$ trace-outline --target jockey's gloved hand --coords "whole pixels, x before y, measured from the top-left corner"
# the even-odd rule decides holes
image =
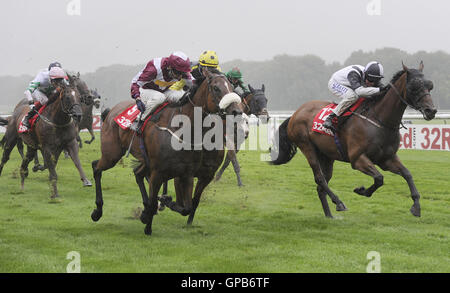
[[[136,100],[136,104],[141,113],[145,112],[146,107],[145,106],[145,105],[140,98],[137,98]]]
[[[33,100],[29,100],[28,103],[30,105],[34,105],[34,101]]]

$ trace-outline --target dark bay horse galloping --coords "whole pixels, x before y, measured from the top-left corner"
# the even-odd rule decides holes
[[[249,116],[253,114],[254,115],[261,119],[263,123],[267,123],[268,119],[270,118],[267,109],[267,99],[265,95],[265,87],[263,84],[261,89],[255,89],[249,85],[250,92],[247,96],[243,98],[242,102],[240,105],[244,113]],[[237,154],[241,145],[247,137],[240,141],[235,140],[240,136],[235,136],[234,148],[228,148],[226,157],[224,162],[221,168],[217,174],[215,180],[218,181],[221,177],[226,168],[229,166],[230,162],[232,163],[237,179],[238,186],[243,186],[240,174],[240,167],[239,163],[237,159]]]
[[[63,149],[67,149],[80,174],[81,180],[86,187],[92,185],[86,177],[81,165],[78,155],[78,146],[76,141],[77,129],[74,121],[81,119],[82,111],[81,113],[80,99],[78,91],[72,82],[67,83],[64,79],[51,81],[55,88],[49,96],[49,101],[32,130],[25,133],[19,133],[19,129],[20,123],[29,110],[28,102],[24,99],[17,105],[9,122],[6,134],[7,141],[5,147],[3,158],[9,158],[10,153],[19,139],[27,145],[27,153],[23,159],[20,171],[21,177],[21,185],[23,190],[25,178],[28,176],[28,164],[34,159],[38,149],[41,149],[44,159],[45,165],[49,170],[49,178],[51,185],[51,198],[59,197],[57,186],[57,180],[56,165],[60,154]],[[2,165],[7,162],[2,159]]]
[[[414,183],[411,173],[401,162],[397,154],[399,148],[400,138],[399,129],[405,109],[409,106],[421,112],[425,120],[430,120],[434,118],[437,111],[433,104],[430,92],[433,88],[433,83],[425,78],[423,72],[423,61],[417,69],[409,69],[403,64],[403,69],[394,76],[385,95],[371,101],[367,113],[362,112],[351,116],[348,120],[338,131],[338,136],[341,146],[341,152],[339,152],[333,137],[311,131],[314,117],[320,110],[329,104],[329,102],[319,101],[311,101],[301,106],[290,118],[283,122],[279,128],[277,137],[279,137],[278,149],[272,152],[272,164],[277,165],[284,164],[290,161],[296,153],[298,146],[305,156],[313,172],[319,198],[326,217],[332,217],[326,197],[328,195],[336,206],[337,212],[346,210],[344,203],[330,190],[328,183],[332,176],[334,160],[349,162],[353,168],[373,177],[375,183],[368,188],[360,187],[353,189],[357,194],[369,197],[383,184],[383,175],[376,169],[375,165],[386,171],[401,175],[406,181],[410,189],[413,204],[410,210],[413,215],[418,217],[422,214],[419,201],[420,195]],[[365,107],[360,107],[357,111]]]
[[[193,98],[186,103],[177,107],[170,107],[161,112],[160,120],[156,123],[150,122],[143,130],[143,135],[132,140],[133,131],[120,128],[114,120],[116,116],[134,104],[134,101],[127,101],[119,103],[108,113],[102,125],[101,136],[101,144],[102,156],[99,160],[92,163],[96,187],[96,209],[92,212],[91,217],[94,221],[98,221],[103,213],[103,199],[101,183],[102,172],[111,168],[123,157],[131,142],[131,154],[139,161],[139,165],[134,170],[136,181],[140,189],[143,201],[144,209],[141,216],[141,221],[146,225],[144,233],[151,236],[153,218],[157,211],[158,205],[158,193],[163,182],[178,177],[177,183],[183,203],[183,213],[193,218],[196,209],[192,203],[192,196],[194,176],[202,166],[203,148],[176,150],[172,144],[173,135],[166,129],[171,129],[170,125],[173,118],[181,114],[188,118],[191,122],[191,133],[194,133],[194,119],[195,107],[201,109],[202,118],[216,113],[237,115],[242,113],[238,106],[241,100],[236,94],[232,93],[232,88],[225,76],[219,72],[211,72],[206,69],[203,73],[206,78],[199,87]],[[149,192],[148,196],[144,183],[144,178],[148,178],[149,186]],[[205,133],[202,128],[202,138]]]

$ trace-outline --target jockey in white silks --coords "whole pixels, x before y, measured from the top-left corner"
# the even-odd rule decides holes
[[[323,126],[335,132],[336,131],[333,125],[332,120],[336,117],[342,115],[344,111],[357,101],[359,97],[364,97],[369,98],[380,93],[387,88],[381,84],[381,80],[383,77],[383,67],[379,62],[373,61],[366,65],[366,67],[359,65],[352,65],[344,68],[334,73],[330,79],[328,85],[329,90],[337,97],[341,100],[340,101],[337,106],[324,122]]]
[[[24,92],[25,96],[29,103],[31,109],[26,116],[23,122],[23,125],[30,129],[29,120],[37,113],[41,107],[47,104],[48,100],[48,96],[55,88],[52,84],[51,80],[64,78],[67,81],[68,77],[64,70],[61,67],[61,63],[55,62],[49,65],[48,69],[45,69],[39,72],[35,78],[31,81],[26,91]]]

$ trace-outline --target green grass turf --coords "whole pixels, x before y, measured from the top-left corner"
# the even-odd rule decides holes
[[[244,187],[238,188],[231,166],[225,173],[221,181],[210,184],[204,193],[192,227],[186,225],[187,218],[166,209],[154,218],[152,236],[144,235],[144,226],[135,216],[136,209],[142,207],[141,197],[131,169],[131,160],[127,159],[103,174],[104,200],[104,217],[96,224],[89,217],[95,205],[95,188],[83,187],[72,161],[61,156],[57,167],[59,190],[63,200],[59,203],[49,203],[48,172],[31,173],[25,183],[25,190],[21,193],[19,173],[20,157],[15,149],[0,178],[0,272],[65,272],[70,260],[65,258],[70,251],[78,251],[81,257],[81,272],[255,272],[345,272],[364,273],[369,262],[366,255],[371,251],[380,252],[381,272],[450,272],[450,196],[450,152],[400,151],[399,156],[412,173],[421,196],[422,218],[414,218],[409,211],[412,202],[407,184],[401,177],[385,172],[385,184],[370,198],[364,198],[352,192],[355,187],[372,185],[373,179],[352,169],[349,164],[336,163],[330,186],[350,210],[337,213],[329,200],[335,220],[324,217],[311,171],[300,151],[288,165],[271,166],[260,160],[261,153],[256,151],[243,151],[238,154]],[[93,145],[84,145],[80,152],[81,161],[89,179],[93,181],[90,162],[100,157],[98,133]],[[169,184],[169,193],[173,196],[173,183]],[[88,135],[83,132],[82,139],[87,139]]]

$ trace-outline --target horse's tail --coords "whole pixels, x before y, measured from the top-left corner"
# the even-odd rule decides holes
[[[278,130],[275,134],[275,138],[278,138],[278,142],[275,146],[275,149],[271,150],[271,156],[272,160],[270,163],[273,165],[279,165],[287,163],[294,157],[297,152],[297,148],[295,144],[288,138],[287,132],[287,128],[289,121],[291,117],[283,122],[280,126]]]
[[[106,108],[101,114],[101,118],[102,122],[104,122],[107,116],[111,110],[110,108]]]

